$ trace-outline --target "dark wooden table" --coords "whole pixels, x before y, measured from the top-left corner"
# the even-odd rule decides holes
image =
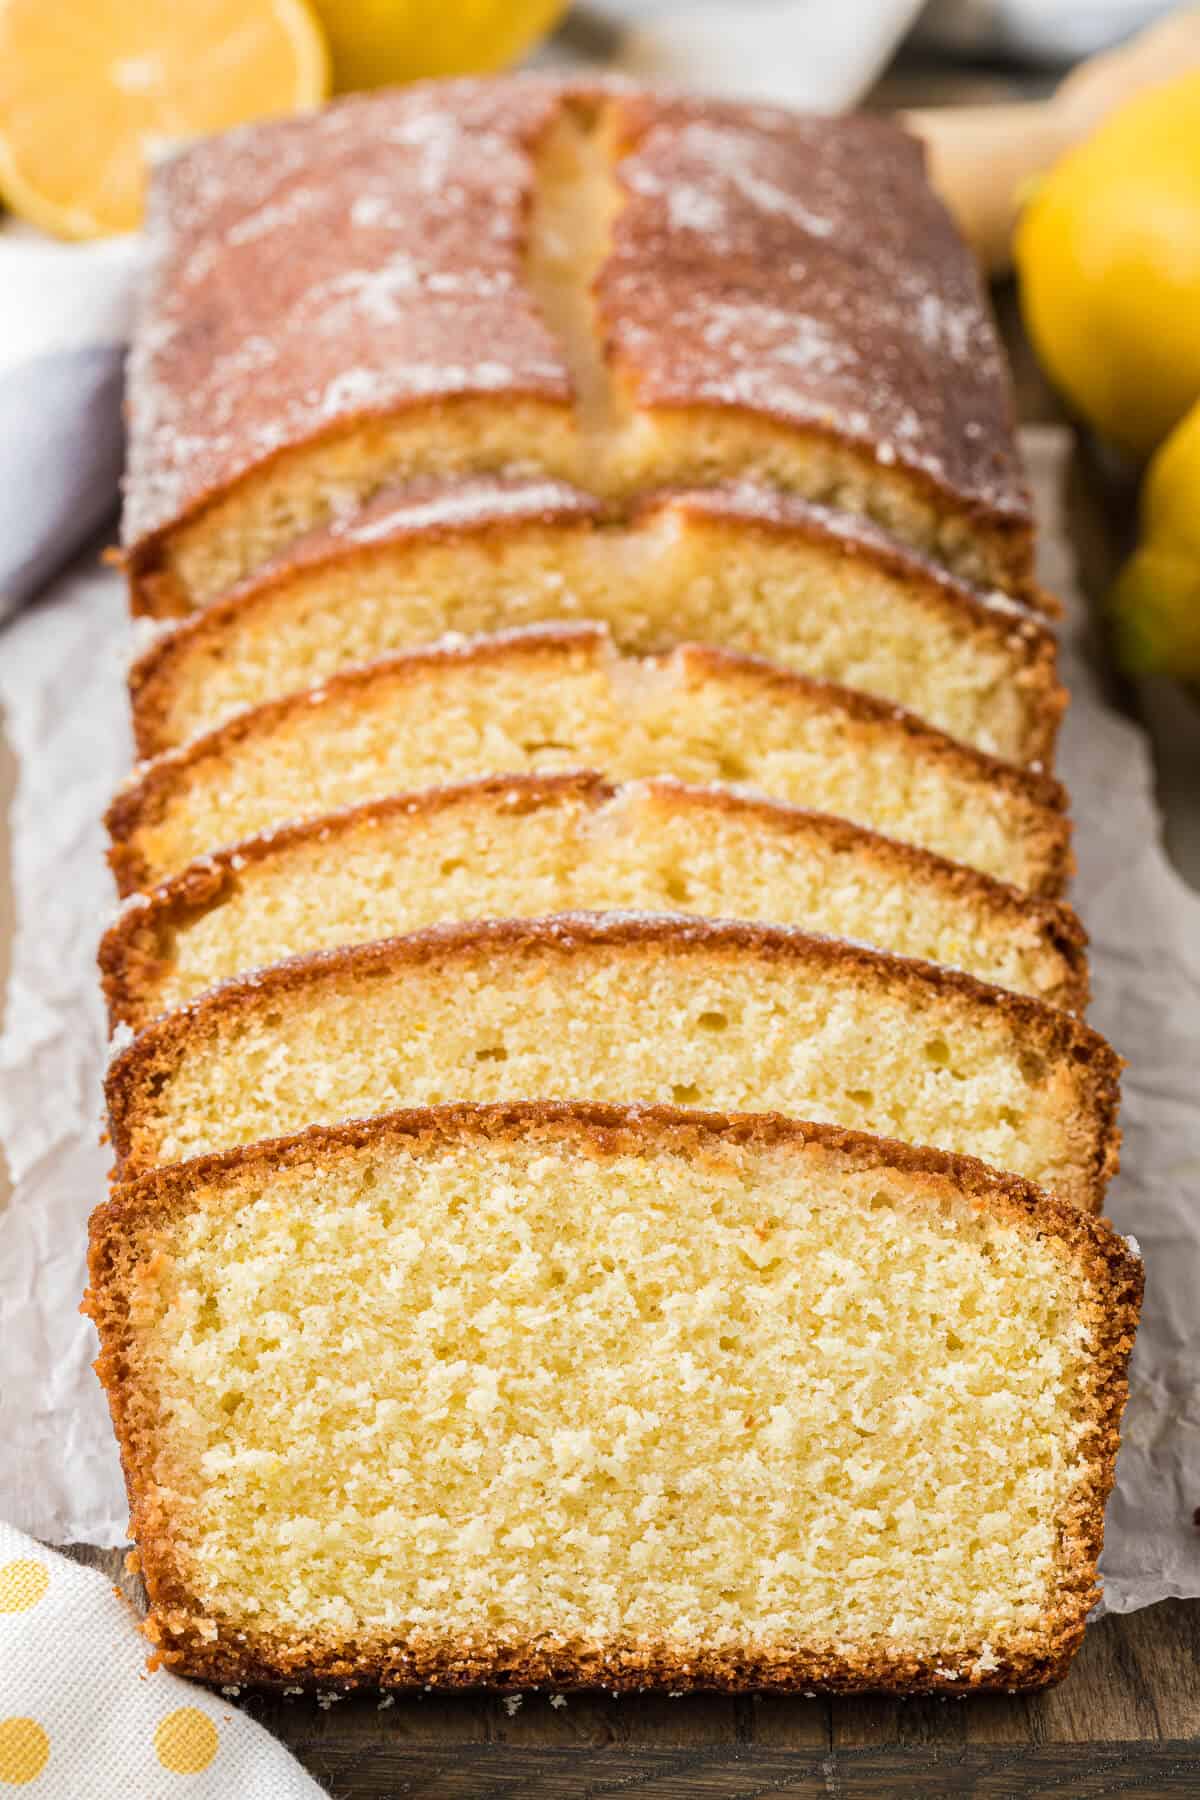
[[[483,1693],[403,1697],[381,1709],[377,1696],[351,1697],[326,1708],[312,1698],[243,1693],[237,1703],[289,1744],[319,1782],[341,1800],[577,1800],[626,1795],[651,1800],[762,1800],[766,1796],[847,1800],[916,1800],[1053,1795],[1068,1797],[1200,1795],[1200,1603],[1172,1602],[1092,1626],[1067,1682],[1032,1698],[993,1696],[963,1699],[806,1698],[571,1694],[562,1708],[551,1705],[549,1692],[526,1693],[518,1705]],[[78,1549],[78,1559],[106,1569],[138,1605],[141,1596],[123,1573],[123,1553]]]
[[[554,1708],[547,1693],[525,1694],[518,1705],[487,1694],[405,1696],[381,1707],[376,1697],[352,1698],[324,1708],[318,1700],[245,1693],[235,1701],[285,1741],[325,1788],[340,1800],[579,1800],[629,1794],[644,1800],[761,1800],[765,1796],[831,1796],[835,1800],[928,1800],[947,1795],[1007,1800],[1014,1796],[1200,1795],[1200,1602],[1171,1602],[1092,1626],[1067,1682],[1034,1698],[854,1699],[576,1694]],[[938,74],[902,66],[887,77],[881,95],[894,104],[1012,96],[1011,80]],[[1011,292],[996,296],[1015,370],[1020,414],[1026,422],[1060,417],[1021,335]],[[4,822],[13,773],[0,732],[0,991],[2,996],[11,918]],[[1079,541],[1085,579],[1104,580],[1113,548],[1091,522]],[[123,1553],[76,1547],[71,1554],[108,1572],[140,1605],[140,1594],[123,1572]],[[6,1190],[0,1151],[0,1205]]]

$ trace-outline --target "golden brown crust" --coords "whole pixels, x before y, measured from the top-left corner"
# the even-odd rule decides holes
[[[1021,590],[1023,603],[982,591],[908,546],[871,520],[784,494],[742,483],[734,486],[679,490],[646,497],[646,514],[678,508],[694,523],[736,524],[740,530],[819,545],[832,556],[866,562],[900,582],[932,609],[966,623],[987,643],[1020,643],[1024,662],[1020,678],[1034,698],[1030,713],[1034,725],[1028,764],[1034,771],[1052,768],[1056,741],[1070,698],[1058,678],[1056,638],[1046,621],[1062,611],[1057,601],[1043,590],[1028,584]]]
[[[1101,1035],[1073,1016],[1030,997],[1013,994],[965,974],[832,938],[810,936],[793,928],[745,922],[648,915],[579,913],[535,920],[499,920],[435,926],[406,936],[292,958],[243,980],[228,982],[147,1026],[111,1063],[105,1086],[110,1135],[122,1179],[142,1173],[155,1159],[140,1122],[145,1097],[161,1090],[191,1046],[291,994],[310,994],[340,982],[371,984],[381,973],[433,962],[444,980],[452,983],[454,962],[486,961],[504,952],[571,957],[597,946],[611,952],[651,950],[656,956],[738,957],[749,954],[782,962],[794,960],[837,971],[841,977],[959,999],[973,1014],[999,1014],[1020,1034],[1029,1052],[1067,1061],[1081,1071],[1081,1104],[1088,1106],[1093,1159],[1083,1183],[1087,1205],[1098,1211],[1107,1183],[1119,1166],[1119,1058]]]
[[[871,518],[747,481],[703,487],[670,488],[639,498],[630,509],[633,518],[675,508],[697,520],[728,522],[775,537],[797,537],[848,557],[863,558],[935,599],[964,610],[982,628],[1015,629],[1054,642],[1043,621],[1061,615],[1058,600],[1035,584],[1022,589],[1020,598],[999,597],[954,573]]]
[[[600,1688],[618,1692],[816,1693],[913,1695],[982,1692],[1036,1692],[1064,1679],[1085,1632],[1086,1609],[1077,1624],[1073,1607],[1070,1626],[1048,1625],[1044,1653],[998,1657],[985,1675],[976,1673],[969,1658],[948,1651],[937,1655],[790,1651],[772,1655],[665,1644],[660,1648],[614,1644],[604,1655],[530,1644],[473,1644],[469,1651],[460,1640],[428,1641],[420,1648],[358,1640],[287,1642],[265,1636],[256,1644],[214,1646],[201,1635],[186,1587],[163,1567],[156,1588],[160,1600],[142,1628],[162,1665],[185,1677],[215,1685],[304,1686],[345,1693],[368,1689],[459,1689],[483,1687],[515,1691],[544,1687],[563,1692]],[[130,1515],[139,1541],[149,1541],[152,1519],[143,1540],[136,1511]],[[159,1550],[165,1562],[170,1550],[164,1532]],[[1100,1589],[1093,1587],[1087,1609],[1099,1598]]]
[[[334,1687],[491,1684],[516,1687],[536,1685],[790,1690],[818,1685],[835,1691],[962,1691],[981,1687],[1035,1688],[1064,1675],[1096,1595],[1095,1574],[1127,1386],[1125,1373],[1142,1296],[1142,1266],[1112,1230],[1014,1176],[998,1175],[973,1159],[909,1146],[838,1128],[768,1116],[687,1114],[671,1109],[548,1103],[420,1109],[328,1127],[158,1171],[120,1189],[91,1216],[88,1308],[102,1340],[97,1371],[108,1392],[152,1609],[147,1631],[168,1667],[214,1682],[311,1682]],[[613,1647],[585,1658],[570,1646],[369,1640],[283,1640],[267,1635],[214,1642],[174,1557],[170,1519],[151,1491],[158,1424],[151,1397],[130,1380],[127,1279],[161,1219],[203,1204],[205,1193],[227,1184],[389,1147],[430,1153],[470,1139],[569,1144],[598,1157],[667,1151],[698,1157],[716,1145],[750,1145],[842,1157],[853,1169],[878,1168],[927,1177],[989,1214],[1060,1240],[1078,1261],[1090,1294],[1094,1336],[1085,1481],[1064,1527],[1060,1580],[1037,1649],[997,1656],[993,1667],[979,1669],[977,1653],[916,1657],[897,1647],[841,1652],[818,1645],[771,1654],[699,1652],[688,1646]]]
[[[480,395],[531,396],[561,410],[571,403],[571,373],[522,278],[525,220],[534,187],[530,150],[560,105],[561,83],[534,80],[435,83],[341,100],[321,111],[209,137],[170,159],[153,173],[147,229],[158,254],[133,346],[129,376],[130,462],[123,535],[134,568],[147,563],[163,533],[199,511],[252,468],[262,468],[297,443],[332,436],[361,420],[432,400],[446,405]],[[419,244],[422,279],[417,303],[404,306],[390,268]],[[339,304],[339,330],[320,332],[313,321],[330,303]],[[236,410],[227,405],[226,386],[240,372]]]
[[[243,884],[245,867],[271,862],[295,846],[347,837],[364,823],[381,823],[495,802],[525,812],[572,802],[599,809],[623,791],[596,772],[582,772],[484,777],[474,782],[389,797],[333,814],[291,824],[201,858],[122,912],[103,936],[98,955],[111,1030],[121,1023],[139,1029],[158,1012],[157,989],[171,965],[171,947],[178,932],[230,898]],[[1088,1001],[1087,935],[1076,913],[1063,903],[1032,898],[1016,888],[917,847],[884,837],[842,819],[715,787],[695,788],[664,777],[641,783],[667,808],[730,813],[762,824],[775,838],[818,839],[829,848],[866,855],[890,868],[898,884],[913,876],[967,899],[997,921],[1037,932],[1045,947],[1061,961],[1063,979],[1054,999],[1068,1011],[1084,1012]]]
[[[785,428],[799,426],[862,449],[875,463],[895,464],[932,497],[948,486],[1013,591],[1025,592],[1032,574],[1032,531],[1029,501],[1016,452],[1011,386],[976,268],[949,216],[925,179],[924,148],[909,135],[865,113],[844,116],[842,140],[831,139],[822,122],[768,107],[745,108],[682,95],[634,94],[617,104],[626,155],[616,169],[624,203],[614,219],[611,249],[596,278],[597,311],[607,330],[607,349],[642,405],[686,418],[703,407],[753,411]],[[680,203],[680,193],[707,201],[708,223],[701,227]]]
[[[179,155],[156,174],[149,217],[157,270],[135,342],[130,375],[130,467],[124,533],[138,610],[174,610],[187,599],[160,552],[170,534],[297,449],[338,440],[402,413],[525,398],[561,421],[574,400],[570,358],[547,327],[524,266],[538,142],[563,110],[608,110],[623,157],[613,174],[623,202],[596,288],[607,356],[641,408],[671,424],[747,417],[784,440],[832,444],[846,465],[919,495],[931,521],[944,513],[1004,586],[1031,592],[1031,519],[1014,443],[1007,369],[967,250],[927,184],[919,145],[882,118],[809,119],[774,109],[627,91],[598,79],[433,82],[340,101],[315,116],[269,122],[210,140]],[[700,195],[711,221],[703,231],[664,197],[668,189]],[[316,328],[332,304],[338,307],[338,332]],[[397,281],[398,261],[417,277]]]
[[[129,681],[137,755],[148,759],[178,742],[169,722],[173,682],[197,648],[219,649],[230,623],[248,621],[291,589],[298,600],[308,592],[306,578],[334,568],[384,562],[430,542],[452,540],[512,541],[553,530],[559,534],[621,528],[616,510],[564,483],[495,478],[458,483],[430,482],[385,488],[360,510],[304,535],[244,582],[159,637],[132,665]],[[1049,766],[1068,696],[1057,679],[1055,639],[1042,618],[1013,602],[1002,606],[867,519],[768,490],[741,484],[650,493],[632,506],[625,529],[634,531],[670,512],[685,518],[692,529],[736,526],[741,532],[797,541],[823,549],[834,561],[861,561],[905,586],[925,605],[991,644],[1020,647],[1021,679],[1030,697],[1029,761]]]
[[[510,540],[552,525],[558,532],[587,531],[608,515],[604,503],[562,483],[536,483],[498,477],[459,483],[429,482],[386,487],[356,513],[304,534],[248,578],[202,609],[183,608],[178,623],[158,637],[131,665],[128,681],[137,756],[148,760],[177,744],[169,725],[169,706],[176,672],[195,646],[219,646],[229,624],[253,616],[254,611],[289,588],[304,591],[297,578],[352,562],[367,563],[387,558],[402,547],[463,537]],[[461,502],[476,501],[464,520]],[[439,513],[438,498],[449,504]]]
[[[674,488],[647,495],[633,503],[629,515],[634,519],[666,509],[678,509],[698,520],[730,521],[771,536],[802,538],[851,557],[862,557],[934,599],[968,613],[980,626],[1020,631],[1031,642],[1054,641],[1045,621],[1062,617],[1062,606],[1056,597],[1035,583],[1022,590],[1020,599],[983,588],[954,573],[869,517],[746,481],[705,487]]]
[[[261,597],[287,586],[297,575],[384,555],[400,546],[472,536],[493,540],[552,525],[560,530],[587,528],[619,517],[614,505],[560,480],[523,477],[501,473],[468,475],[454,481],[435,477],[384,485],[359,508],[301,534],[244,580],[202,608],[196,610],[181,593],[176,604],[134,608],[165,620],[178,619],[173,632],[166,633],[137,660],[131,673],[131,688],[155,675],[157,656],[177,641],[182,645],[204,625],[237,617]],[[156,749],[141,749],[139,754],[152,755]]]
[[[153,883],[154,875],[137,841],[139,831],[162,818],[171,796],[187,783],[191,772],[296,713],[313,718],[321,701],[362,693],[378,683],[411,683],[430,671],[468,662],[476,666],[498,661],[540,663],[547,667],[584,646],[602,654],[612,642],[603,627],[576,624],[544,626],[477,639],[461,646],[434,646],[405,652],[337,673],[310,694],[294,694],[239,713],[212,731],[151,761],[114,799],[104,819],[112,841],[108,857],[121,897]],[[1049,775],[1020,768],[958,742],[893,705],[859,692],[778,668],[762,659],[704,645],[686,644],[664,657],[637,659],[650,666],[676,661],[722,680],[752,684],[761,696],[815,700],[844,714],[849,723],[885,724],[900,733],[915,753],[935,758],[965,778],[990,782],[1039,815],[1038,832],[1044,846],[1044,874],[1032,890],[1051,899],[1063,893],[1072,868],[1066,791]]]

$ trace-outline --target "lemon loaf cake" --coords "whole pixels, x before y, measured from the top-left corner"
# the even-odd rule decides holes
[[[945,969],[782,927],[609,913],[435,927],[401,938],[298,958],[218,989],[148,1025],[114,1060],[107,1083],[111,1138],[123,1176],[302,1128],[412,1105],[537,1098],[663,1103],[814,1118],[965,1153],[1039,1182],[1083,1208],[1097,1209],[1117,1156],[1118,1059],[1098,1034],[1060,1010]]]
[[[537,79],[431,83],[343,100],[314,115],[253,125],[182,150],[156,172],[148,216],[154,269],[132,350],[124,539],[137,610],[176,614],[225,591],[309,529],[367,500],[387,482],[507,472],[564,480],[620,504],[655,489],[748,479],[868,517],[970,581],[1033,594],[1030,511],[1015,449],[1007,371],[972,259],[926,179],[919,145],[878,117],[805,118],[777,109],[646,93],[602,82]]]
[[[137,773],[109,810],[113,867],[122,893],[163,880],[208,851],[286,823],[389,794],[491,774],[592,768],[619,779],[668,774],[691,782],[722,781],[866,824],[1038,893],[1060,894],[1069,865],[1069,830],[1058,784],[960,745],[882,702],[709,647],[686,646],[662,658],[621,658],[602,627],[580,625],[538,628],[391,658],[332,677],[325,687],[245,712],[179,751],[168,752]]]
[[[119,1190],[92,1218],[89,1296],[150,1604],[147,1631],[168,1668],[212,1682],[717,1688],[950,1690],[1034,1688],[1065,1674],[1091,1604],[1142,1284],[1141,1263],[1105,1224],[975,1162],[830,1128],[784,1121],[547,1105],[403,1112],[163,1170]]]
[[[758,489],[719,488],[647,499],[629,521],[609,520],[596,502],[564,485],[492,478],[429,489],[385,489],[363,509],[309,535],[254,578],[155,641],[132,670],[131,691],[139,753],[148,757],[211,729],[239,710],[307,688],[350,665],[441,639],[569,618],[604,621],[620,650],[645,655],[693,640],[761,655],[781,665],[897,702],[949,734],[1006,759],[1049,766],[1066,695],[1056,679],[1054,637],[1045,621],[1004,596],[980,594],[865,521]]]
[[[1087,998],[1086,937],[1073,912],[1057,902],[1035,900],[988,877],[827,816],[663,779],[614,787],[595,775],[499,777],[385,800],[281,830],[205,858],[122,913],[103,938],[100,955],[111,1023],[136,1027],[227,978],[302,953],[400,935],[440,921],[529,916],[581,909],[627,908],[793,924],[951,966],[1075,1011]]]

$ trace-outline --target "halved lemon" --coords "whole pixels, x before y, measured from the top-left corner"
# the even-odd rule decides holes
[[[76,0],[69,7],[39,0],[0,0],[0,196],[14,212],[60,237],[88,238],[130,231],[141,221],[148,158],[155,146],[316,105],[328,91],[329,67],[325,40],[305,0]]]

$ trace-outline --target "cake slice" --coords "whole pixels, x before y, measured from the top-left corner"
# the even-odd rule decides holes
[[[1064,1675],[1098,1591],[1095,1578],[1143,1280],[1140,1262],[1105,1225],[978,1163],[807,1123],[544,1105],[397,1113],[164,1170],[119,1190],[92,1218],[89,1296],[151,1610],[145,1629],[168,1668],[206,1681],[406,1686],[953,1690],[1034,1688]]]
[[[618,779],[669,774],[691,782],[720,781],[842,817],[912,842],[1042,895],[1060,894],[1069,865],[1068,829],[1058,784],[961,746],[882,702],[718,650],[688,645],[662,658],[621,658],[600,626],[540,628],[391,658],[334,676],[324,687],[249,711],[139,772],[110,808],[111,860],[122,894],[174,875],[199,855],[286,823],[394,793],[491,774],[592,768]]]
[[[129,462],[123,530],[136,610],[173,615],[216,597],[309,529],[362,503],[388,482],[509,472],[565,480],[623,506],[654,489],[750,480],[873,519],[969,581],[1033,596],[1031,514],[1014,441],[1008,373],[972,258],[926,180],[920,145],[881,117],[805,118],[779,109],[631,90],[588,78],[436,82],[344,99],[314,115],[253,125],[184,149],[155,171],[147,225],[154,257],[129,369]]]
[[[149,1025],[113,1062],[106,1086],[111,1137],[122,1176],[284,1133],[409,1105],[538,1098],[660,1103],[815,1118],[966,1153],[1039,1182],[1083,1208],[1096,1210],[1117,1157],[1118,1060],[1103,1039],[1069,1014],[954,972],[781,927],[616,914],[458,925],[298,959],[224,986]]]
[[[134,1027],[229,977],[299,954],[399,935],[442,921],[529,916],[580,909],[631,908],[793,924],[957,968],[1078,1012],[1087,1001],[1086,937],[1074,913],[1059,903],[1035,900],[987,877],[835,819],[713,788],[691,788],[663,779],[615,788],[596,775],[502,777],[393,798],[288,828],[205,858],[122,912],[103,940],[100,955],[111,1023]]]
[[[558,484],[491,480],[383,491],[367,507],[309,535],[231,594],[161,635],[134,665],[130,684],[139,753],[149,757],[212,729],[236,712],[315,685],[344,668],[458,633],[469,635],[566,619],[603,621],[624,653],[656,653],[691,640],[761,655],[781,666],[895,701],[948,734],[1013,762],[1049,766],[1066,695],[1056,679],[1054,636],[1043,619],[1002,596],[977,592],[865,520],[745,486],[677,493],[646,500],[624,524],[577,490]]]

